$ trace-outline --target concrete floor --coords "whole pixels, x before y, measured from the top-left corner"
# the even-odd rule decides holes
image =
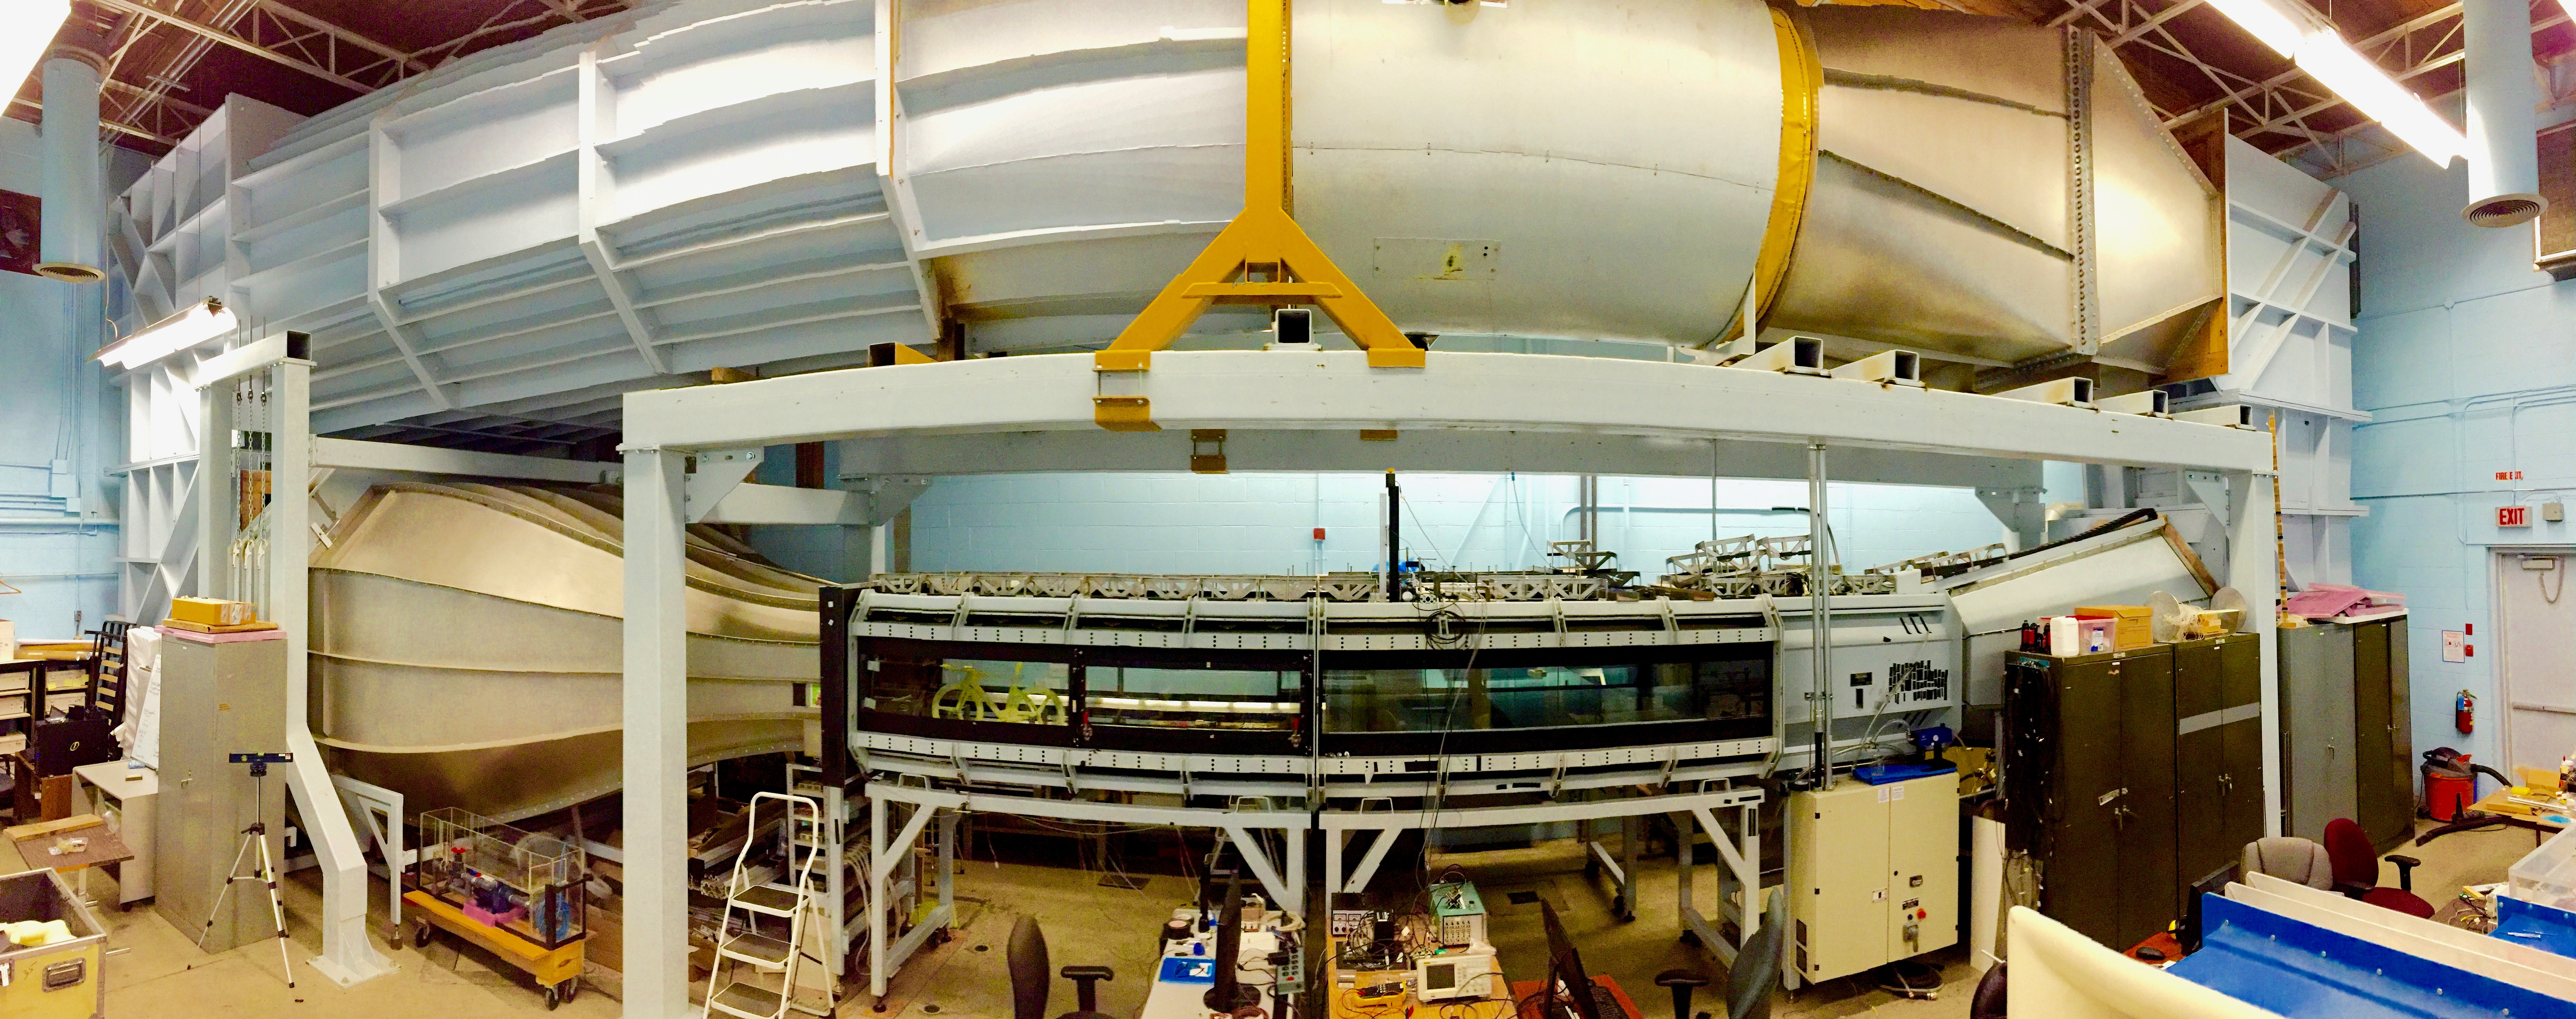
[[[318,931],[301,919],[319,912],[318,873],[306,870],[283,881],[298,987],[286,988],[277,950],[261,941],[216,956],[198,952],[189,935],[147,907],[124,912],[102,907],[114,954],[106,963],[110,1016],[266,1017],[287,1015],[355,1019],[546,1014],[534,984],[513,968],[444,937],[423,951],[379,940],[398,972],[344,990],[326,983],[304,962],[319,951]],[[1129,1016],[1142,1004],[1157,926],[1192,890],[1180,877],[1148,877],[1139,891],[1100,887],[1097,872],[978,861],[961,864],[958,937],[905,972],[885,1018],[952,1016],[1003,1019],[1009,1015],[1004,945],[1019,915],[1036,915],[1048,936],[1055,965],[1106,964],[1118,975],[1102,989],[1102,1010]],[[1628,986],[1648,1019],[1664,1019],[1671,1006],[1650,978],[1667,967],[1690,966],[1722,979],[1724,969],[1678,940],[1670,861],[1644,861],[1638,919],[1620,924],[1608,914],[1606,890],[1575,872],[1497,877],[1479,884],[1496,910],[1491,922],[1503,969],[1514,980],[1541,974],[1543,949],[1536,905],[1510,906],[1508,892],[1529,890],[1556,904],[1588,965]],[[1931,958],[1945,964],[1946,986],[1936,1001],[1906,1001],[1855,980],[1841,980],[1775,1000],[1775,1017],[1964,1016],[1975,977],[1955,948]],[[2507,829],[2452,835],[2421,849],[2400,849],[2423,860],[2414,886],[2437,907],[2465,883],[2496,880],[2536,843],[2526,830]],[[553,1016],[620,1015],[618,1001],[587,989]],[[114,882],[101,873],[92,877],[89,890],[101,903],[114,901]],[[1051,1011],[1073,1010],[1072,984],[1058,980]],[[1705,906],[1714,898],[1713,874],[1705,868],[1695,898]],[[0,844],[0,874],[24,869],[11,848]],[[385,933],[381,881],[372,896],[380,939]],[[1703,996],[1694,1009],[1723,1010],[1713,997]],[[2384,864],[2382,884],[2396,884],[2395,866]],[[877,1019],[862,1004],[842,1012]]]

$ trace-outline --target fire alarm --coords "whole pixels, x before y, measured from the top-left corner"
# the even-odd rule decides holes
[[[1326,540],[1326,529],[1322,527],[1314,527],[1312,533],[1313,540],[1320,542]]]

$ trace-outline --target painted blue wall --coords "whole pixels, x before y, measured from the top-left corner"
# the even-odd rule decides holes
[[[81,626],[94,627],[117,605],[116,479],[107,473],[120,461],[123,394],[106,383],[71,328],[76,286],[22,274],[0,272],[0,579],[24,593],[0,596],[0,618],[13,619],[20,637],[74,637],[76,612]],[[0,189],[35,195],[41,189],[41,141],[34,125],[0,117]],[[147,165],[139,155],[110,149],[107,183],[111,193],[121,190]],[[51,462],[69,461],[68,491],[79,500],[76,514],[32,498],[56,493]]]
[[[923,570],[1115,571],[1153,573],[1297,573],[1376,569],[1382,561],[1383,474],[1201,474],[1000,474],[939,479],[913,506],[913,566]],[[1407,510],[1402,522],[1406,554],[1434,568],[1486,569],[1542,566],[1548,542],[1576,537],[1577,479],[1571,476],[1408,474],[1401,476]],[[1961,550],[2001,540],[2002,526],[1969,490],[1836,483],[1827,500],[1845,568],[1859,569],[1936,551]],[[1706,479],[1603,477],[1599,483],[1601,546],[1620,553],[1622,566],[1653,576],[1666,559],[1711,536],[1712,488]],[[1727,480],[1717,484],[1718,536],[1804,534],[1805,482]],[[2051,480],[2073,484],[2074,472],[2051,472]]]
[[[2491,550],[2497,546],[2576,543],[2568,524],[2538,524],[2504,532],[2493,526],[2496,506],[2561,497],[2576,487],[2576,284],[2558,284],[2532,268],[2532,229],[2481,229],[2460,220],[2467,172],[2457,164],[2445,172],[2409,154],[2333,182],[2353,197],[2360,216],[2361,303],[2353,358],[2355,405],[2375,417],[2355,431],[2354,496],[2371,511],[2352,526],[2355,583],[2405,594],[2409,601],[2413,736],[2417,749],[2448,745],[2496,761],[2505,704],[2494,695]],[[2458,664],[2441,661],[2441,633],[2475,625],[2477,654]],[[2451,700],[2463,688],[2479,697],[2480,722],[2474,735],[2460,735],[2452,725]],[[2522,499],[2495,472],[2522,469]]]

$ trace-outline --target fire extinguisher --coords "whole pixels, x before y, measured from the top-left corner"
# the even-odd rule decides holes
[[[2468,734],[2473,733],[2474,723],[2474,711],[2475,697],[2468,691],[2464,689],[2455,698],[2455,727],[2459,733]]]

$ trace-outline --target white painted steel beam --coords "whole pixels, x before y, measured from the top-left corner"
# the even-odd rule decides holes
[[[1717,438],[1866,448],[1982,457],[2268,471],[2271,453],[2268,436],[2233,429],[1959,393],[1671,363],[1517,354],[1432,353],[1424,370],[1370,369],[1356,350],[1326,352],[1198,351],[1158,353],[1141,381],[1156,420],[1166,431],[1199,428],[1330,431],[1372,429],[1611,434],[1690,442]],[[703,449],[924,433],[1087,432],[1091,449],[1113,448],[1124,436],[1097,433],[1092,398],[1099,384],[1088,355],[1045,355],[835,371],[725,385],[627,394],[624,427],[629,442],[652,447]],[[1057,470],[1090,469],[1085,457],[1059,464]]]
[[[734,488],[699,522],[710,523],[787,525],[871,525],[884,522],[869,518],[870,501],[861,493],[836,489],[813,489],[745,483]]]
[[[685,454],[674,450],[630,448],[626,451],[624,558],[623,808],[626,837],[625,1015],[669,1019],[690,1014],[686,962],[686,807],[684,783],[688,756],[688,715],[683,492]]]
[[[2283,835],[2284,783],[2281,749],[2282,724],[2276,627],[2268,624],[2277,617],[2279,590],[2272,509],[2277,478],[2267,471],[2238,471],[2226,473],[2229,553],[2225,583],[2234,588],[2246,599],[2245,619],[2255,621],[2260,644],[2261,728],[2265,757],[2263,782],[2265,835]],[[2266,438],[2268,433],[2248,432]]]
[[[1402,432],[1394,441],[1366,441],[1356,432],[1250,431],[1229,435],[1226,450],[1230,471],[1323,471],[1363,469],[1484,473],[1589,473],[1629,476],[1708,476],[1712,462],[1733,478],[1804,479],[1804,451],[1775,441],[1679,442],[1667,438],[1597,434],[1421,429]],[[1093,471],[1176,471],[1188,469],[1190,452],[1187,428],[1117,436],[1113,442],[1083,431],[946,435],[907,434],[846,446],[842,465],[850,473],[941,476],[1055,471],[1074,461]],[[1837,451],[1833,475],[1836,481],[2001,489],[2039,488],[2042,479],[2038,461],[1862,449]]]
[[[588,484],[616,482],[623,472],[623,464],[501,454],[417,445],[318,437],[314,438],[314,465],[318,467],[506,478]]]

